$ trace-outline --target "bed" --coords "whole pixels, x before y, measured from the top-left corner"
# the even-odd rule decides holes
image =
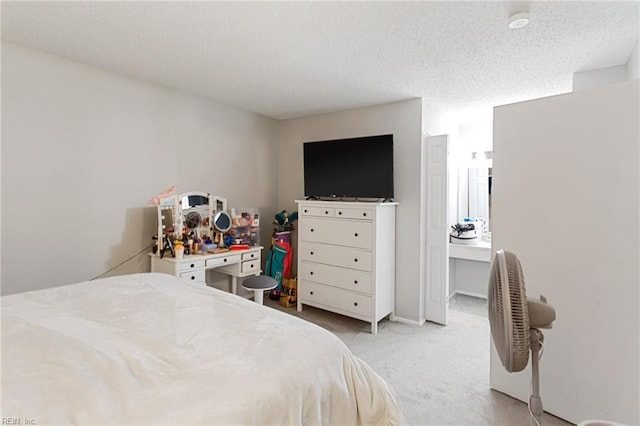
[[[330,332],[296,317],[213,288],[189,283],[168,275],[151,273],[121,276],[2,297],[2,416],[36,424],[218,424],[313,425],[400,424],[404,421],[395,401],[384,381]]]

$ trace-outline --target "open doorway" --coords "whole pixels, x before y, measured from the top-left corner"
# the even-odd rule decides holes
[[[450,188],[449,193],[449,223],[452,235],[456,235],[455,227],[465,229],[465,238],[451,237],[449,243],[449,293],[450,309],[475,315],[483,318],[487,318],[487,296],[488,282],[491,263],[491,222],[493,175],[492,128],[492,116],[487,116],[478,122],[459,126],[459,132],[452,140],[449,165]]]
[[[426,136],[422,148],[424,216],[424,239],[423,278],[425,283],[424,304],[424,318],[428,321],[446,325],[449,309],[481,313],[486,319],[486,305],[489,273],[491,264],[491,221],[493,176],[492,133],[492,114],[479,116],[480,122],[458,126],[450,135]],[[457,227],[464,230],[464,234],[451,237]]]

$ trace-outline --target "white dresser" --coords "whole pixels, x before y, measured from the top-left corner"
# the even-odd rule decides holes
[[[377,334],[377,322],[388,315],[393,320],[395,293],[395,229],[396,203],[345,202],[323,201],[297,201],[299,214],[298,237],[298,289],[297,308],[299,312],[305,304],[369,322],[373,334]]]

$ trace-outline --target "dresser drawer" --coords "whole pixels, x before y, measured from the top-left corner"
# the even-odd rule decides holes
[[[299,245],[298,255],[301,260],[310,261],[333,265],[365,271],[372,271],[372,252],[354,248],[317,243],[305,242]]]
[[[200,269],[205,267],[205,261],[203,260],[194,260],[190,261],[184,261],[180,263],[180,272],[196,270],[196,269]]]
[[[335,208],[331,207],[314,207],[306,206],[302,208],[300,214],[303,216],[328,217],[335,217]]]
[[[298,275],[301,279],[329,285],[370,295],[372,294],[372,277],[371,273],[359,271],[328,265],[304,261],[300,263],[300,268],[298,271]]]
[[[372,221],[374,214],[374,210],[370,208],[337,208],[335,216],[336,218],[355,219]]]
[[[325,219],[317,218],[306,218],[300,222],[299,239],[303,241],[307,241],[361,248],[368,249],[372,249],[373,233],[372,223],[350,220]]]
[[[238,263],[241,261],[241,253],[236,255],[232,255],[224,257],[209,259],[206,262],[206,267],[214,267]]]
[[[180,273],[180,278],[186,280],[190,282],[199,283],[205,283],[205,270],[203,269],[199,269],[201,270],[197,270],[186,272],[184,272]]]
[[[368,318],[372,318],[372,299],[371,297],[341,289],[320,284],[317,284],[302,280],[299,290],[301,290],[297,296],[301,298],[302,302],[317,303],[349,312]]]

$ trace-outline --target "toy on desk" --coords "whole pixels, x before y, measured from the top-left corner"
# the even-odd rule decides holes
[[[177,193],[177,186],[173,186],[166,189],[153,197],[149,201],[149,205],[162,205],[173,204],[173,199]]]
[[[165,251],[169,250],[173,258],[174,257],[175,259],[175,253],[171,237],[165,234],[163,238],[162,248],[160,252],[160,258],[163,258]]]
[[[185,250],[184,246],[181,240],[176,240],[173,245],[174,253],[174,257],[178,259],[179,259],[183,258]]]
[[[201,246],[204,251],[208,252],[217,248],[218,246],[207,236],[203,236],[203,241]]]

